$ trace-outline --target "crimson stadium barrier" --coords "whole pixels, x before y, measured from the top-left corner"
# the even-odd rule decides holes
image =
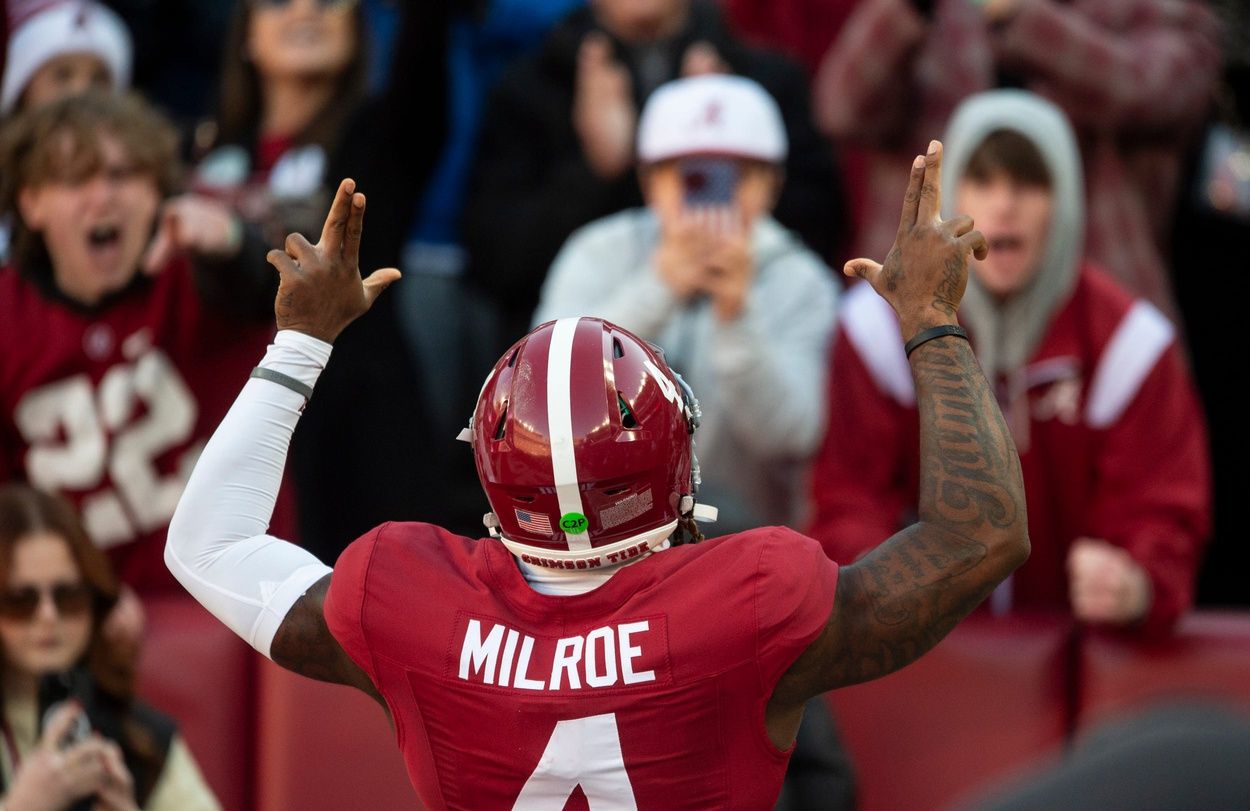
[[[892,676],[830,693],[829,699],[857,771],[862,811],[907,808],[943,809],[1059,751],[1073,733],[1161,699],[1198,696],[1228,700],[1250,710],[1250,612],[1201,612],[1186,618],[1173,638],[1154,641],[1075,631],[1066,618],[1034,616],[1004,618],[970,617],[924,658]],[[384,714],[371,699],[348,688],[316,683],[283,671],[254,653],[189,598],[147,600],[148,632],[139,674],[139,695],[177,718],[185,738],[227,811],[339,808],[409,809],[418,807]]]
[[[1193,699],[1221,702],[1250,712],[1250,614],[1244,613],[1203,611],[1192,614],[1181,621],[1175,635],[1156,640],[1136,640],[1119,635],[1100,633],[1087,633],[1080,646],[1078,703],[1076,717],[1078,732],[1152,704]]]
[[[971,616],[925,656],[909,666],[882,679],[834,691],[828,698],[856,771],[860,811],[942,808],[975,786],[993,782],[1032,763],[1039,753],[1061,746],[1068,731],[1067,684],[1071,624],[1066,618],[1016,617],[999,619]]]
[[[187,595],[144,600],[147,627],[136,687],[141,698],[175,718],[209,785],[214,789],[224,809],[247,809],[253,807],[253,769],[255,652]]]
[[[257,811],[286,811],[290,809],[369,809],[373,811],[411,811],[419,806],[384,711],[374,700],[353,688],[313,681],[291,673],[264,659],[259,670]]]

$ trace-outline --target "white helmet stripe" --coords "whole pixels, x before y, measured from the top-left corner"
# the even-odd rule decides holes
[[[553,471],[561,517],[573,513],[584,516],[584,508],[579,490],[573,441],[571,406],[571,360],[574,337],[580,318],[565,318],[557,320],[552,331],[548,357],[547,384],[548,430],[550,437]],[[588,532],[571,533],[566,531],[569,550],[582,551],[592,548]]]

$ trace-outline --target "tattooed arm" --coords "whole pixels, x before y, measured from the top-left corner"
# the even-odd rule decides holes
[[[768,722],[775,739],[783,742],[805,699],[827,690],[876,678],[897,670],[929,650],[1028,557],[1029,547],[1023,485],[1017,453],[990,389],[965,339],[945,336],[918,346],[910,357],[920,419],[920,477],[919,520],[840,572],[834,608],[823,632],[782,677],[769,704]],[[896,309],[905,340],[930,327],[956,324],[955,314],[966,285],[968,253],[984,258],[987,244],[968,217],[939,220],[941,145],[934,141],[928,155],[913,164],[897,238],[884,267],[865,259],[848,262],[847,271],[863,278]]]

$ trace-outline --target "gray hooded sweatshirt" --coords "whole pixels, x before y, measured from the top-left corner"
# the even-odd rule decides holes
[[[829,268],[797,238],[768,216],[755,224],[752,243],[756,272],[743,315],[733,321],[721,322],[706,299],[685,303],[674,297],[653,268],[650,258],[661,240],[658,221],[649,209],[632,209],[595,221],[571,235],[549,271],[534,318],[535,324],[562,317],[587,316],[602,317],[662,347],[671,366],[685,378],[699,400],[704,419],[694,438],[703,484],[697,500],[720,509],[720,519],[708,534],[722,534],[768,524],[800,525],[807,465],[823,435],[826,408],[827,350],[834,326],[837,285]]]

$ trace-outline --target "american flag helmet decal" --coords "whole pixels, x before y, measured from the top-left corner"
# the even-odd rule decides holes
[[[549,536],[553,534],[551,524],[547,515],[540,513],[513,508],[518,522],[521,527],[531,531]]]

